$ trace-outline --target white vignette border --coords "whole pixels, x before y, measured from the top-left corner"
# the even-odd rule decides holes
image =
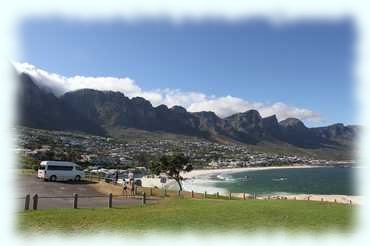
[[[0,206],[1,215],[0,232],[3,243],[15,245],[22,244],[45,245],[80,244],[99,245],[106,243],[151,245],[156,244],[183,244],[183,245],[208,243],[214,245],[235,244],[243,244],[247,243],[262,245],[285,245],[289,243],[298,243],[302,245],[322,244],[329,245],[347,245],[351,243],[358,245],[364,245],[370,241],[370,205],[369,200],[370,186],[369,171],[367,165],[370,161],[370,153],[367,149],[370,145],[370,132],[368,128],[370,120],[370,94],[370,63],[370,15],[368,10],[370,6],[366,1],[353,1],[333,0],[323,1],[315,0],[305,1],[283,0],[261,1],[215,1],[205,0],[196,2],[163,0],[149,1],[125,1],[109,0],[92,2],[87,0],[71,1],[52,1],[42,0],[24,1],[20,0],[3,3],[0,27],[1,34],[1,56],[6,59],[1,59],[0,109],[3,113],[1,123],[0,151],[5,167],[2,171],[1,187],[11,187],[2,190],[3,200]],[[70,19],[87,20],[107,20],[112,18],[139,19],[143,17],[164,17],[176,21],[191,19],[200,21],[205,18],[218,18],[232,21],[241,18],[265,18],[279,24],[303,20],[330,20],[346,17],[352,18],[356,27],[357,40],[355,49],[356,57],[353,69],[356,80],[354,86],[358,109],[356,113],[360,124],[365,126],[357,143],[359,147],[358,157],[362,168],[357,174],[357,186],[364,197],[364,205],[360,207],[357,215],[359,224],[353,232],[346,234],[339,234],[331,233],[319,236],[311,234],[288,235],[282,231],[265,236],[266,231],[243,235],[237,232],[226,235],[199,235],[191,233],[186,233],[179,235],[172,235],[160,233],[148,233],[144,235],[125,235],[124,239],[120,234],[104,232],[95,235],[85,234],[70,236],[59,234],[32,236],[20,236],[15,229],[14,192],[14,176],[11,167],[15,161],[11,150],[13,137],[10,129],[15,118],[15,106],[13,101],[16,89],[13,83],[4,83],[12,80],[8,70],[9,57],[16,57],[21,51],[17,41],[16,27],[19,21],[26,17],[40,17],[52,17],[56,16]]]

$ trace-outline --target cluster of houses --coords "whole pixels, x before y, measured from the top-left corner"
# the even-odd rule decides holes
[[[251,150],[249,146],[241,144],[223,144],[209,141],[204,139],[192,137],[176,138],[166,138],[165,135],[160,139],[150,137],[135,139],[124,139],[96,136],[59,131],[51,131],[28,128],[18,127],[14,129],[15,135],[15,151],[18,155],[25,156],[39,160],[54,159],[75,158],[80,162],[87,163],[91,166],[99,166],[100,168],[91,168],[91,171],[109,174],[116,167],[123,166],[135,168],[144,172],[143,164],[138,162],[136,158],[138,155],[143,154],[150,156],[175,153],[180,152],[189,157],[191,162],[195,168],[210,168],[233,167],[260,166],[273,165],[277,163],[286,164],[304,163],[307,164],[323,163],[328,161],[314,159],[302,156],[284,154],[264,153]],[[126,167],[125,171],[129,171]]]

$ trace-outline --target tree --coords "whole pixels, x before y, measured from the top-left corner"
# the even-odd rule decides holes
[[[182,182],[183,178],[180,174],[182,172],[189,172],[193,169],[192,165],[189,164],[189,160],[185,155],[181,154],[177,154],[177,155],[166,156],[166,155],[161,156],[158,161],[151,162],[150,169],[153,174],[159,175],[161,173],[165,173],[169,176],[168,177],[173,179],[178,183],[180,191],[182,191],[182,185],[181,180]]]

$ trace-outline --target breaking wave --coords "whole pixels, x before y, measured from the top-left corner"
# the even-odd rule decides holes
[[[217,178],[217,176],[211,175],[202,175],[191,178],[192,179],[187,179],[183,181],[183,186],[184,190],[189,191],[193,191],[198,193],[202,193],[206,191],[206,192],[211,194],[219,192],[220,194],[225,193],[227,193],[227,190],[222,188],[216,187],[216,183],[220,182],[220,181],[225,179],[221,178]]]
[[[235,178],[231,174],[225,173],[221,173],[223,174],[214,174],[200,175],[183,181],[183,186],[184,190],[189,191],[193,190],[194,192],[198,192],[202,193],[206,191],[206,192],[211,194],[219,192],[221,194],[227,194],[228,190],[224,188],[217,187],[217,184],[221,183],[229,184],[243,182],[248,182],[251,178],[247,176]]]
[[[283,181],[286,181],[288,179],[284,177],[282,177],[273,179],[271,180],[277,182]]]

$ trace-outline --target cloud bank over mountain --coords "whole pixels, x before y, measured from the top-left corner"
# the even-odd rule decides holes
[[[161,88],[153,90],[143,90],[132,78],[100,77],[93,77],[79,76],[67,77],[46,71],[28,63],[16,63],[15,61],[14,65],[19,72],[30,74],[39,87],[49,91],[58,96],[60,96],[67,92],[85,88],[107,91],[115,91],[124,93],[127,97],[142,97],[148,100],[155,106],[164,104],[170,107],[177,105],[182,106],[191,112],[206,111],[212,111],[221,117],[226,117],[236,113],[243,112],[251,109],[255,109],[259,111],[263,117],[275,114],[279,120],[292,117],[311,122],[317,123],[323,121],[322,117],[317,113],[309,109],[297,107],[280,102],[276,102],[272,104],[267,104],[259,102],[252,102],[236,97],[229,95],[218,97],[211,95],[207,95],[201,92],[183,91],[177,89]]]

